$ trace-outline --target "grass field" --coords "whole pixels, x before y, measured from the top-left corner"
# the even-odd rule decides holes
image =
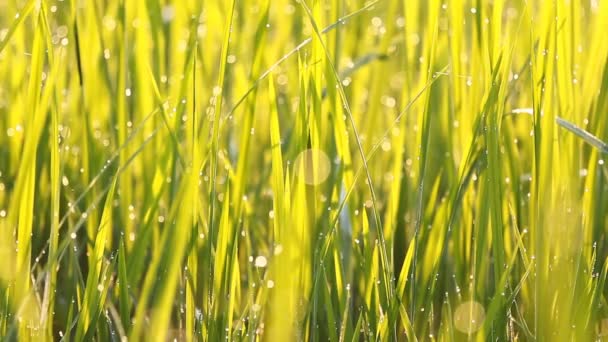
[[[590,341],[608,339],[607,273],[608,269],[608,159],[608,59],[608,1],[543,0],[225,0],[5,0],[0,3],[0,341],[163,341],[167,340],[250,341]]]

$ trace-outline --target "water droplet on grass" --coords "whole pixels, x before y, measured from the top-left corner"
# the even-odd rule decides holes
[[[267,260],[265,256],[257,256],[255,259],[254,265],[259,268],[263,268],[267,266]]]
[[[174,7],[170,5],[169,5],[162,7],[161,13],[162,19],[164,23],[168,23],[172,21],[174,17],[175,13]]]

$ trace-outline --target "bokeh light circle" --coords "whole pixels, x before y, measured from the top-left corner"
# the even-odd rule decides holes
[[[295,160],[294,169],[297,176],[307,184],[312,185],[317,185],[323,183],[329,176],[331,169],[331,163],[326,153],[318,149],[308,149],[299,153]]]
[[[475,301],[468,301],[460,304],[456,309],[454,313],[454,325],[457,330],[466,334],[471,334],[475,332],[481,328],[484,322],[485,316],[485,310],[483,306],[479,303]]]

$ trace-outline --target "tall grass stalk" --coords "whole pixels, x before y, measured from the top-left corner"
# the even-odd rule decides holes
[[[179,1],[143,0],[70,1],[29,0],[0,2],[0,341],[90,340],[387,341],[535,340],[542,341],[602,340],[608,336],[607,275],[608,121],[608,1],[434,0],[430,1],[286,0]]]

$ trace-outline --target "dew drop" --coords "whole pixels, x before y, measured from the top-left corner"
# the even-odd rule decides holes
[[[254,265],[259,268],[263,268],[267,266],[267,260],[265,256],[257,256],[255,259]]]

